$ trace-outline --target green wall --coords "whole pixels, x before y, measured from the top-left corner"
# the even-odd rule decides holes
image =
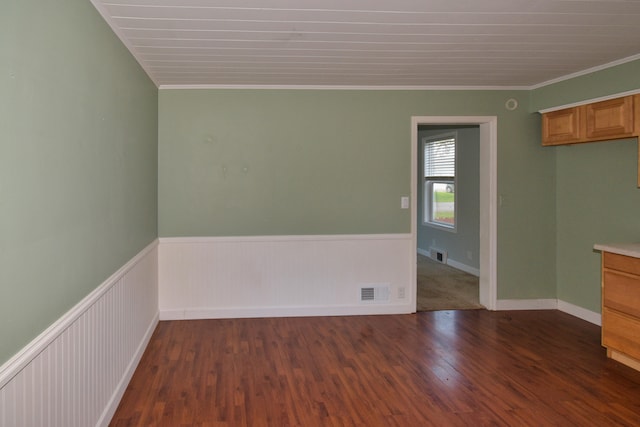
[[[426,251],[431,247],[447,250],[449,259],[479,270],[480,222],[480,139],[479,126],[430,126],[420,126],[418,134],[418,170],[417,247]],[[424,160],[424,154],[422,148],[422,138],[445,134],[455,132],[457,137],[456,156],[456,177],[455,200],[457,207],[455,232],[444,230],[424,224],[424,180],[423,176]]]
[[[637,187],[637,141],[633,139],[557,147],[557,218],[558,224],[557,245],[558,273],[557,278],[558,298],[596,312],[600,312],[601,293],[600,288],[600,253],[593,250],[594,243],[637,242],[640,235],[640,191]]]
[[[412,116],[498,116],[498,190],[504,198],[498,213],[498,298],[555,298],[555,156],[540,146],[540,115],[528,111],[529,93],[525,91],[352,91],[312,90],[195,90],[160,90],[159,101],[159,233],[163,237],[192,236],[410,233],[410,211],[400,209],[400,196],[410,195],[410,121]],[[505,110],[505,100],[514,97],[522,107],[514,111]]]
[[[389,104],[404,102],[405,96],[395,93],[320,91],[247,91],[163,90],[160,94],[159,186],[160,190],[160,235],[165,236],[259,235],[375,233],[402,233],[409,228],[409,210],[400,210],[400,196],[408,195],[409,169],[406,160],[409,155],[409,117],[404,112],[390,109]]]
[[[640,191],[637,187],[638,157],[638,143],[634,140],[609,141],[545,148],[556,157],[556,213],[557,217],[556,254],[557,270],[556,285],[559,299],[599,313],[601,297],[600,282],[600,253],[593,250],[594,243],[637,242],[640,238]],[[532,110],[544,109],[623,92],[640,89],[640,61],[634,61],[532,91],[531,106]]]
[[[157,236],[157,89],[87,0],[63,0],[52,2],[29,0],[0,2],[0,363],[4,362],[93,290]]]

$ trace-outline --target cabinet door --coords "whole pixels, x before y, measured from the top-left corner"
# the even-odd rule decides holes
[[[640,361],[640,321],[634,317],[625,315],[604,306],[602,314],[602,345],[609,349],[617,351]]]
[[[640,188],[640,94],[636,94],[634,97],[634,124],[635,130],[634,132],[636,137],[638,137],[638,174],[637,187]]]
[[[579,107],[574,107],[542,114],[542,145],[557,145],[577,142],[580,140],[581,114],[582,109]]]
[[[636,136],[640,137],[640,94],[637,94],[633,96],[634,109],[634,122],[635,132],[634,130],[635,136]]]
[[[603,101],[586,105],[586,138],[591,139],[621,138],[630,137],[634,135],[634,115],[633,96],[626,97]]]

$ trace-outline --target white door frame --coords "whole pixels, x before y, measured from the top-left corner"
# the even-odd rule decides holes
[[[480,131],[480,244],[479,252],[480,270],[480,286],[479,299],[480,303],[490,310],[496,310],[497,290],[497,143],[497,116],[413,116],[411,120],[411,199],[415,202],[411,203],[411,231],[413,247],[417,249],[417,205],[418,177],[417,173],[418,145],[418,125],[479,125]],[[414,252],[412,258],[412,296],[417,294],[416,257]],[[414,297],[414,305],[418,299]],[[416,304],[412,309],[416,312]]]

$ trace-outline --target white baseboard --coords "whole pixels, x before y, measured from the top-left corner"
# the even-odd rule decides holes
[[[477,277],[480,277],[480,270],[477,268],[466,265],[466,264],[462,263],[450,258],[448,258],[447,263],[447,265]]]
[[[601,316],[600,314],[564,301],[555,299],[524,299],[520,300],[497,300],[497,310],[549,310],[556,309],[591,323],[601,326]]]
[[[480,272],[479,268],[472,267],[467,265],[463,263],[450,258],[448,258],[446,264],[454,268],[475,276],[480,278]],[[419,248],[417,248],[417,253],[426,257],[430,257],[430,251]]]
[[[550,310],[558,308],[558,301],[555,299],[500,299],[496,301],[496,310],[502,311],[513,310]]]
[[[395,314],[408,314],[413,312],[412,308],[407,304],[403,305],[390,305],[368,304],[364,306],[347,305],[349,306],[325,306],[290,307],[222,308],[195,308],[184,310],[165,310],[160,312],[160,320],[177,320],[210,319],[247,318],[276,317],[296,317],[329,316],[370,315]]]
[[[158,253],[158,241],[155,240],[12,358],[0,367],[0,425],[15,426],[57,425],[62,426],[107,425],[111,418],[158,321],[157,295]]]
[[[417,253],[424,256],[429,257],[431,256],[429,250],[425,250],[420,248],[417,248]]]
[[[602,325],[601,318],[601,314],[572,304],[558,299],[558,310],[574,316],[591,323],[600,326]]]

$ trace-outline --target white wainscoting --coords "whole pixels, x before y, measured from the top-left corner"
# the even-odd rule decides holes
[[[0,427],[33,427],[40,426],[79,427],[107,425],[113,415],[139,360],[158,321],[157,296],[157,240],[142,251],[10,360],[0,367]]]
[[[279,236],[239,237],[161,238],[159,250],[159,307],[161,320],[217,318],[411,313],[415,310],[415,282],[412,278],[412,259],[415,253],[410,234],[384,235]],[[390,298],[387,302],[360,303],[360,287],[365,286],[386,286],[390,286]]]

